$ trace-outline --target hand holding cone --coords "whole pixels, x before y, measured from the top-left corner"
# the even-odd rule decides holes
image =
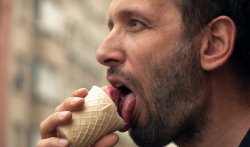
[[[68,139],[71,143],[71,147],[84,147],[92,145],[101,137],[106,134],[120,129],[124,127],[124,122],[117,112],[117,107],[105,92],[100,88],[96,86],[93,86],[85,98],[85,103],[83,109],[84,110],[73,112],[72,120],[71,123],[58,127],[58,131],[59,131],[61,136]]]

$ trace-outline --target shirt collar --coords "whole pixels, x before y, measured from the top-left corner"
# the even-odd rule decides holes
[[[250,147],[250,130],[249,128],[248,132],[247,132],[245,137],[243,138],[242,142],[241,142],[239,147]]]

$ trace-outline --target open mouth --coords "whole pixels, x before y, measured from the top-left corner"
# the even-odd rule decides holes
[[[126,124],[124,128],[121,130],[119,131],[127,131],[131,126],[133,121],[133,117],[136,101],[135,95],[132,90],[127,87],[128,86],[122,85],[119,87],[116,88],[120,91],[120,100],[118,108],[118,112],[124,120]]]
[[[128,88],[125,86],[120,86],[122,87],[117,87],[117,88],[121,93],[121,99],[124,100],[125,100],[126,96],[130,94],[131,93],[133,92]]]
[[[109,94],[111,98],[116,105],[117,106],[117,110],[119,114],[123,119],[125,123],[125,127],[119,131],[127,131],[131,126],[133,121],[133,117],[136,103],[136,97],[133,91],[127,86],[126,85],[116,81],[115,83],[114,80],[112,84],[112,82],[110,82],[112,86],[108,86],[105,91],[107,91]]]

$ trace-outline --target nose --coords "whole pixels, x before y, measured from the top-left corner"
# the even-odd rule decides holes
[[[96,54],[96,58],[99,63],[104,65],[106,66],[113,67],[118,66],[124,63],[125,61],[125,52],[123,44],[124,44],[123,36],[121,32],[114,30],[112,30],[103,41],[99,47]]]

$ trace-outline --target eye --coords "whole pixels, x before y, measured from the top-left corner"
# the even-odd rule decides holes
[[[138,20],[133,19],[131,20],[130,21],[129,26],[131,30],[131,31],[136,32],[141,31],[145,29],[145,24],[142,22]]]
[[[140,26],[140,22],[136,20],[132,20],[131,22],[131,26],[134,27],[138,26],[139,24]]]

